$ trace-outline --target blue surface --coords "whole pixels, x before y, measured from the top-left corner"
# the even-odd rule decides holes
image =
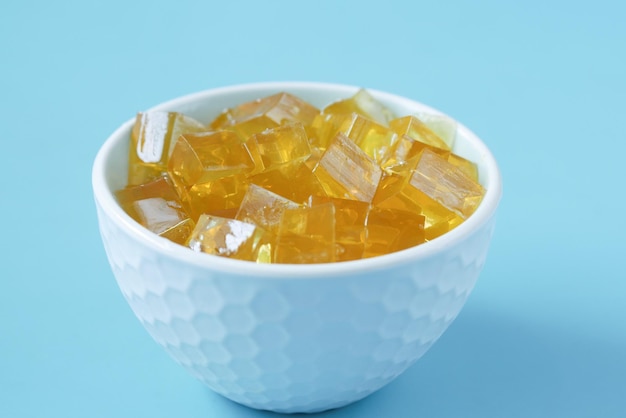
[[[210,392],[178,366],[153,342],[134,317],[117,288],[100,243],[90,183],[90,166],[101,143],[117,126],[141,110],[171,98],[207,88],[254,81],[307,80],[348,83],[393,92],[427,103],[457,118],[483,138],[499,160],[505,184],[497,231],[487,265],[463,313],[427,355],[396,381],[362,402],[322,415],[332,417],[626,417],[626,301],[624,187],[626,89],[626,3],[615,1],[584,2],[546,1],[505,2],[381,2],[375,8],[363,2],[132,2],[1,2],[0,11],[1,232],[0,353],[0,417],[267,417],[275,415],[246,409]]]

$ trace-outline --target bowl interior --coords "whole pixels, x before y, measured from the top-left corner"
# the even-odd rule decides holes
[[[233,86],[204,91],[179,98],[155,106],[151,110],[179,111],[206,123],[210,121],[226,108],[285,90],[321,108],[336,100],[347,98],[354,94],[359,87],[353,86],[306,82],[273,82]],[[208,258],[205,254],[196,254],[153,234],[141,230],[122,210],[116,202],[112,192],[124,187],[127,181],[128,147],[131,129],[135,118],[125,123],[109,137],[101,149],[94,164],[93,175],[94,194],[104,211],[159,246],[187,258],[192,257]],[[478,137],[458,121],[457,138],[452,151],[478,164],[479,181],[486,189],[485,197],[475,213],[456,229],[430,242],[398,253],[414,252],[411,257],[434,250],[438,247],[447,245],[446,241],[453,240],[481,225],[493,216],[501,194],[501,182],[498,167],[490,151]],[[402,116],[422,112],[441,114],[442,112],[415,101],[395,95],[375,90],[367,90],[397,115]],[[390,254],[385,256],[342,263],[332,263],[332,265],[362,263],[365,267],[381,259],[401,257],[395,254]],[[267,269],[283,268],[276,265],[257,266],[262,270]],[[223,259],[217,263],[241,262],[237,260]],[[329,268],[315,265],[313,270]],[[180,253],[181,249],[190,254]]]

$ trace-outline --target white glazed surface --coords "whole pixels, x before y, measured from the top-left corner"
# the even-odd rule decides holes
[[[132,121],[128,121],[109,137],[96,158],[93,170],[93,185],[101,235],[111,267],[122,292],[135,314],[153,338],[181,365],[216,392],[247,406],[281,412],[315,412],[342,406],[363,398],[390,382],[423,355],[441,335],[461,310],[484,265],[495,222],[495,213],[501,194],[500,174],[491,154],[480,140],[464,126],[459,125],[455,152],[478,163],[481,182],[488,190],[478,210],[468,220],[451,232],[424,245],[382,257],[351,262],[303,266],[285,265],[262,265],[195,253],[152,234],[129,218],[116,203],[112,193],[126,183],[128,143]],[[281,91],[288,91],[320,107],[355,93],[357,87],[318,83],[284,82],[234,86],[202,92],[159,105],[154,109],[180,111],[207,122],[224,108]],[[372,94],[400,115],[423,111],[438,112],[416,102],[386,93],[370,90]]]

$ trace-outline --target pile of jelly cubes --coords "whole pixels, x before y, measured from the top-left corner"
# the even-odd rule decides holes
[[[130,137],[128,186],[116,192],[117,201],[131,217],[152,232],[198,252],[260,263],[310,264],[347,261],[378,256],[406,249],[434,239],[456,227],[473,213],[482,200],[485,190],[478,182],[476,165],[451,151],[456,134],[456,123],[445,116],[422,114],[398,117],[362,88],[354,96],[330,104],[321,110],[291,94],[283,92],[228,108],[207,125],[181,113],[155,111],[138,114]]]

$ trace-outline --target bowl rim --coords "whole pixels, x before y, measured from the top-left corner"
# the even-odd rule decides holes
[[[502,183],[501,174],[493,154],[478,136],[460,122],[453,118],[457,123],[457,134],[464,137],[482,157],[482,166],[487,174],[486,192],[481,203],[474,213],[453,230],[433,240],[420,245],[396,252],[366,259],[331,263],[309,264],[263,264],[195,252],[151,232],[132,219],[119,205],[107,184],[106,173],[107,163],[117,142],[126,139],[135,121],[134,117],[122,124],[107,138],[98,151],[92,167],[92,186],[95,200],[106,216],[146,246],[166,257],[210,271],[219,271],[254,277],[299,279],[332,277],[339,275],[351,275],[365,271],[380,270],[428,258],[456,245],[488,223],[494,216],[502,194]],[[213,88],[181,96],[153,106],[148,110],[169,110],[213,96],[253,91],[276,90],[326,89],[335,91],[342,97],[348,97],[361,87],[351,85],[305,81],[268,82],[248,83]],[[409,107],[418,106],[434,113],[450,116],[421,102],[394,94],[365,87],[376,98]]]

